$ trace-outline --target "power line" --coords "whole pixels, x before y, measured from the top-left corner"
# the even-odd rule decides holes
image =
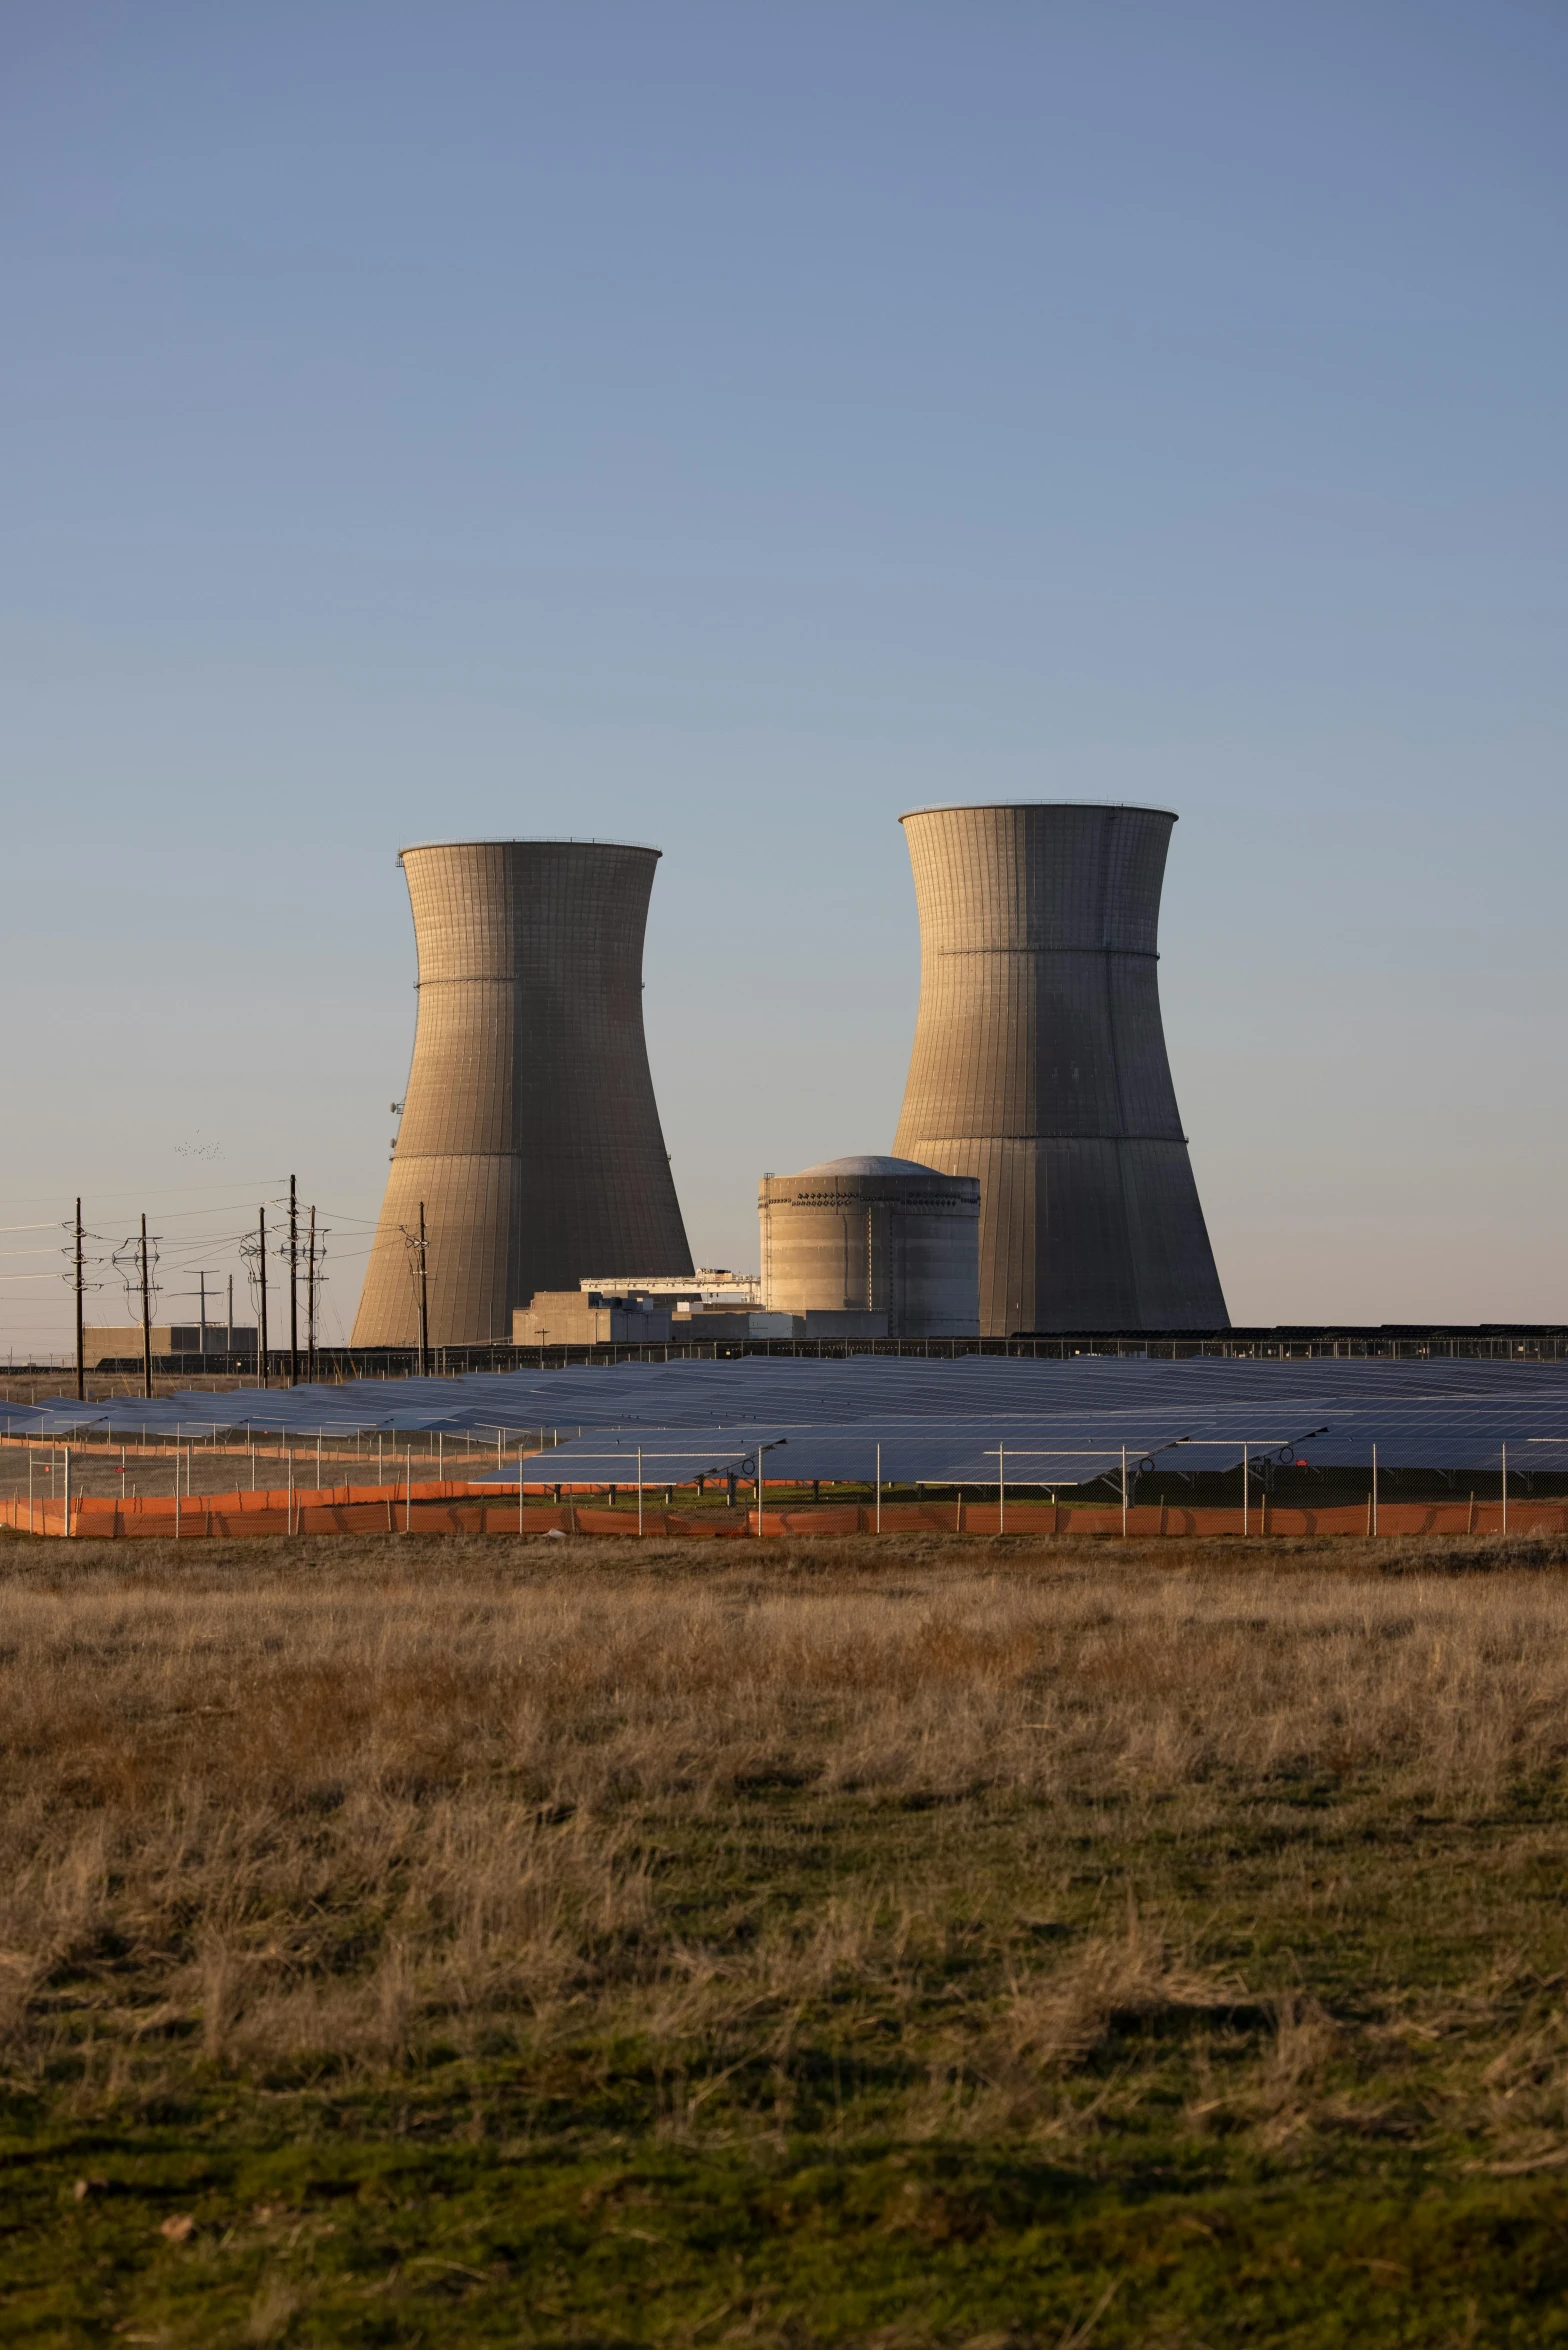
[[[113,1192],[94,1193],[92,1197],[105,1200],[151,1196],[156,1200],[169,1196],[188,1196],[192,1194],[222,1190],[237,1190],[252,1195],[269,1186],[281,1185],[288,1179],[280,1174],[276,1177],[260,1177],[193,1186],[144,1185]],[[36,1194],[16,1195],[4,1204],[31,1204],[36,1200],[54,1200],[60,1196],[57,1189]],[[46,1226],[19,1226],[12,1229],[42,1229]]]

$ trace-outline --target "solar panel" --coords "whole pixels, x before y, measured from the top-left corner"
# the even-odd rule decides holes
[[[1218,1469],[1236,1465],[1243,1444],[1328,1467],[1366,1467],[1374,1444],[1384,1467],[1496,1469],[1506,1443],[1511,1469],[1568,1470],[1568,1365],[1545,1362],[1195,1359],[966,1357],[953,1360],[862,1356],[829,1360],[782,1356],[595,1365],[262,1391],[188,1392],[156,1399],[120,1398],[85,1405],[63,1398],[0,1410],[5,1430],[43,1439],[191,1436],[247,1430],[299,1440],[445,1432],[540,1454],[542,1464],[609,1478],[627,1450],[712,1452],[715,1462],[740,1459],[762,1442],[788,1441],[776,1465],[780,1478],[869,1478],[880,1442],[885,1476],[899,1481],[996,1482],[998,1446],[1024,1483],[1091,1477],[1126,1445],[1133,1460]],[[588,1471],[589,1454],[610,1454],[610,1468]]]

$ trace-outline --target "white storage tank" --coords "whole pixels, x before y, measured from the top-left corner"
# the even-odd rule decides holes
[[[853,1156],[828,1162],[789,1176],[765,1175],[759,1187],[763,1289],[768,1309],[799,1315],[824,1312],[886,1313],[888,1335],[895,1338],[964,1337],[979,1333],[980,1181],[892,1156]]]

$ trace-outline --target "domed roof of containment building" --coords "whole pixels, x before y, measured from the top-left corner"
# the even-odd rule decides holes
[[[861,1155],[845,1157],[814,1165],[799,1171],[802,1176],[866,1176],[933,1175],[941,1172],[921,1163],[894,1156]]]

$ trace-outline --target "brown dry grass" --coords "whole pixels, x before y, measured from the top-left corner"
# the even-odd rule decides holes
[[[0,2057],[12,2092],[95,2113],[154,2100],[179,2080],[233,2076],[284,2090],[500,2061],[584,2111],[626,2071],[660,2133],[776,2131],[833,2108],[834,2126],[950,2136],[1090,2134],[1149,2099],[1175,2100],[1188,2134],[1239,2130],[1276,2149],[1311,2131],[1459,2132],[1481,2160],[1529,2168],[1568,2146],[1568,2058],[1555,1913],[1537,1897],[1568,1850],[1555,1796],[1568,1746],[1568,1582],[1538,1563],[1454,1576],[1439,1551],[1223,1556],[1020,1545],[781,1545],[764,1558],[404,1541],[107,1560],[90,1546],[8,1549],[0,1594],[0,1740],[10,1797],[0,1831]]]

